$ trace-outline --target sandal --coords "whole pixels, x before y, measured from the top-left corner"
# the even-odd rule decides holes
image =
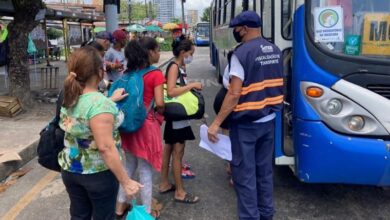
[[[151,214],[150,215],[156,220],[158,220],[160,216],[161,212],[158,210],[151,210]]]
[[[121,215],[120,215],[116,213],[115,214],[115,220],[122,220],[127,213],[132,209],[132,205],[130,203],[129,206],[126,207]]]
[[[172,186],[168,189],[163,191],[159,191],[160,194],[165,194],[170,192],[174,192],[176,190],[176,186],[173,184],[170,185]]]
[[[195,173],[190,170],[186,170],[182,169],[181,176],[183,179],[191,179],[195,178]]]
[[[177,199],[175,197],[175,202],[185,203],[188,204],[194,204],[198,202],[199,202],[199,197],[197,197],[190,193],[186,193],[186,194],[183,200]]]

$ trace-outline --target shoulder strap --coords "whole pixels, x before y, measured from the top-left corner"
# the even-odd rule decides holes
[[[53,122],[57,124],[59,123],[60,117],[60,113],[61,109],[64,99],[64,89],[62,89],[59,94],[58,97],[56,104],[56,112]]]
[[[177,65],[178,67],[178,64],[173,61],[169,63],[166,69],[165,77],[167,78],[168,74],[169,71],[172,65]]]
[[[180,71],[180,68],[178,64],[172,61],[167,67],[166,71],[165,78],[167,78],[169,70],[172,65],[174,65],[178,66],[178,77],[180,81],[180,86],[185,86],[185,83],[184,78]]]

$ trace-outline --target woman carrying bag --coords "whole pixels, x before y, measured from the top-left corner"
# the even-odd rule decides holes
[[[64,100],[60,116],[60,126],[65,132],[64,144],[65,148],[58,154],[58,161],[61,168],[62,178],[70,199],[70,211],[71,219],[115,219],[115,202],[119,183],[124,189],[127,196],[131,199],[143,185],[129,178],[121,162],[118,150],[121,144],[118,129],[121,122],[121,117],[114,101],[118,101],[126,97],[122,90],[117,90],[110,100],[98,91],[98,85],[103,77],[103,62],[97,50],[89,45],[75,51],[70,58],[68,64],[69,73],[64,82]]]
[[[152,189],[153,185],[152,180],[153,174],[153,170],[160,171],[162,163],[162,154],[163,150],[161,132],[161,124],[163,121],[162,113],[164,109],[163,85],[166,79],[160,69],[155,68],[143,75],[143,103],[148,112],[141,128],[132,133],[127,133],[121,132],[122,142],[122,148],[125,153],[125,163],[128,174],[132,179],[137,169],[140,177],[140,182],[145,186],[140,190],[141,200],[146,212],[151,214],[154,218],[159,216],[158,210],[152,210]],[[127,61],[127,69],[124,74],[134,74],[130,71],[138,71],[146,68],[150,68],[151,64],[158,63],[160,56],[160,49],[158,43],[152,38],[146,37],[138,41],[132,41],[128,43],[125,50],[125,54]],[[128,202],[125,191],[120,188],[117,204],[116,213],[118,219],[125,215],[128,207]]]
[[[161,174],[161,180],[159,188],[159,192],[163,194],[168,192],[175,191],[174,197],[176,202],[190,203],[195,203],[199,201],[199,197],[185,191],[184,188],[181,174],[182,172],[182,161],[184,153],[185,143],[188,140],[194,140],[195,138],[188,120],[174,121],[166,119],[166,123],[164,133],[165,146],[164,151],[163,162]],[[190,64],[192,60],[195,48],[192,42],[182,36],[182,37],[175,39],[172,44],[174,57],[174,61],[169,64],[166,71],[167,85],[167,95],[170,97],[177,97],[193,89],[202,90],[202,84],[198,82],[195,82],[187,84],[186,79],[186,74],[184,66]],[[172,157],[172,166],[175,185],[169,182],[168,176],[171,157]]]

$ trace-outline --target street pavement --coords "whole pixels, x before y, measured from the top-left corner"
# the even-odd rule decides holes
[[[326,220],[330,219],[345,220],[390,219],[390,192],[382,188],[370,186],[364,186],[333,184],[308,184],[299,182],[288,167],[275,167],[275,198],[276,214],[274,220],[297,220],[310,219]],[[233,188],[229,186],[228,179],[225,169],[225,162],[198,147],[200,121],[192,121],[191,125],[198,139],[187,143],[184,160],[192,165],[192,169],[196,174],[196,178],[184,181],[187,191],[191,192],[200,197],[200,203],[190,205],[173,202],[173,194],[161,195],[157,194],[159,175],[154,174],[154,196],[164,205],[160,220],[232,220],[237,219],[235,194]],[[0,195],[0,215],[5,219],[36,220],[69,219],[69,201],[59,174],[51,172],[39,166],[34,158],[25,168],[33,168],[25,177],[20,178],[16,184]],[[193,63],[188,66],[188,77],[193,81],[198,80],[204,83],[203,93],[206,101],[206,112],[209,124],[215,115],[212,108],[214,96],[220,87],[217,82],[215,68],[210,65],[208,47],[197,48]]]

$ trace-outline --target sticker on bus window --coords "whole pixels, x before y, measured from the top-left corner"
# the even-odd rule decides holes
[[[344,42],[344,38],[343,15],[343,11],[342,7],[338,6],[334,6],[332,7],[316,7],[314,10],[314,14],[315,22],[314,20],[315,36],[315,42],[321,42],[325,43],[332,42]]]
[[[358,55],[360,54],[361,40],[361,36],[359,35],[347,35],[346,37],[345,44],[344,53],[348,55]]]
[[[390,14],[380,13],[367,13],[364,17],[363,37],[362,46],[362,55],[382,55],[390,56]]]

